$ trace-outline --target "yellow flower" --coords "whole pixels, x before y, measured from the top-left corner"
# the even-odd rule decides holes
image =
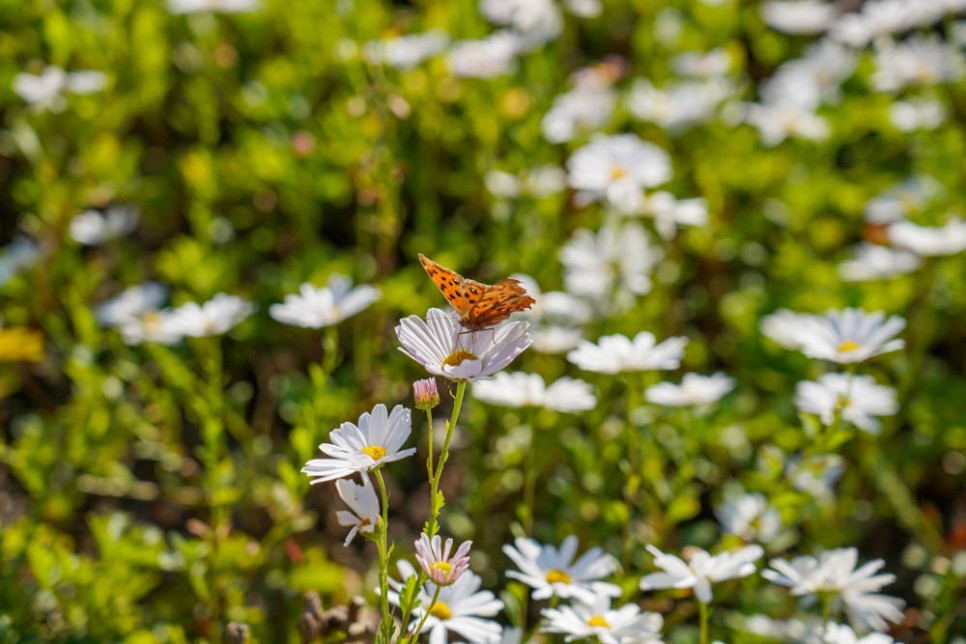
[[[44,338],[41,332],[24,327],[14,327],[0,330],[0,362],[8,362],[21,361],[38,362],[44,360]]]

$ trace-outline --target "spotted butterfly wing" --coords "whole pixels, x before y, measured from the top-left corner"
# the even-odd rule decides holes
[[[461,324],[470,331],[477,331],[497,324],[505,320],[514,312],[528,309],[535,301],[515,279],[504,279],[491,286],[463,277],[459,274],[436,263],[420,253],[419,258],[422,265],[431,279],[443,295],[459,315]]]

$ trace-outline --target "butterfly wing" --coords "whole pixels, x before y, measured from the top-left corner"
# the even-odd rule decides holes
[[[458,312],[461,318],[466,318],[478,299],[475,295],[472,302],[467,296],[468,292],[467,283],[471,283],[474,289],[479,286],[484,286],[470,280],[466,280],[459,274],[442,266],[419,253],[419,260],[427,274],[453,308]]]
[[[472,330],[477,330],[495,325],[507,319],[512,313],[529,309],[535,302],[516,279],[506,278],[491,286],[488,286],[464,318],[464,326]]]

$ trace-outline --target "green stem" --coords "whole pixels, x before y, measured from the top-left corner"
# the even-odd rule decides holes
[[[338,329],[336,325],[326,326],[323,336],[322,344],[324,352],[322,362],[323,371],[326,377],[330,376],[338,365],[338,362],[340,357],[338,349]]]
[[[820,594],[822,609],[822,628],[824,629],[829,622],[831,618],[832,603],[833,597],[831,593],[825,592]]]
[[[431,601],[424,611],[424,612],[417,626],[413,632],[412,641],[417,641],[424,625],[432,609],[435,605],[441,590],[441,586],[437,585]]]
[[[438,532],[438,516],[443,506],[443,502],[438,489],[444,467],[449,457],[449,448],[461,409],[465,393],[467,381],[458,381],[452,414],[446,426],[446,434],[436,467],[430,479],[433,496],[431,500],[431,514],[428,522],[431,536]]]
[[[710,609],[709,605],[703,602],[699,601],[700,629],[700,644],[708,644],[709,640],[709,625]]]
[[[379,559],[380,609],[382,617],[380,627],[385,642],[391,641],[394,628],[389,609],[389,595],[388,572],[389,561],[388,542],[388,517],[389,497],[382,474],[380,469],[375,469],[374,473],[379,489],[382,503],[381,512],[381,524],[378,535],[377,542],[378,555]]]

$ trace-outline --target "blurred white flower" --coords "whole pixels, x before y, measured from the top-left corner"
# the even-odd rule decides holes
[[[804,460],[799,457],[790,458],[786,465],[786,475],[795,489],[806,493],[817,499],[826,499],[831,498],[834,492],[834,486],[842,475],[845,468],[844,458],[837,454],[825,454],[814,456]]]
[[[523,274],[512,274],[511,278],[518,279],[527,292],[536,302],[530,310],[521,312],[520,316],[531,323],[531,332],[534,350],[543,353],[563,353],[575,347],[583,337],[583,333],[578,327],[591,319],[593,313],[588,303],[566,292],[554,291],[543,293],[539,285],[531,276]]]
[[[626,99],[627,108],[636,117],[644,121],[653,123],[672,132],[709,121],[714,115],[720,103],[731,94],[732,86],[728,81],[719,78],[702,81],[690,81],[670,83],[659,89],[650,84],[647,80],[639,79],[635,81]]]
[[[466,41],[459,41],[453,44],[447,55],[447,61],[450,71],[458,77],[483,78],[490,78],[510,73],[515,67],[517,55],[520,53],[523,43],[519,36],[507,31],[499,31],[482,40]]]
[[[892,223],[903,219],[922,210],[932,201],[943,194],[943,188],[935,179],[926,175],[920,175],[911,177],[892,187],[885,192],[870,200],[866,205],[864,216],[865,220],[872,223],[881,224]]]
[[[368,307],[381,296],[379,289],[364,284],[353,288],[351,278],[337,274],[332,274],[326,288],[320,288],[308,283],[302,283],[299,294],[286,295],[284,303],[270,305],[269,313],[272,318],[283,323],[306,328],[320,328],[333,325],[355,315]]]
[[[816,141],[826,139],[829,133],[828,127],[824,119],[816,114],[811,110],[789,105],[776,105],[752,103],[746,105],[745,120],[758,130],[762,143],[767,146],[775,146],[790,137]]]
[[[735,494],[728,497],[717,507],[715,512],[724,533],[736,535],[746,541],[769,543],[777,537],[781,527],[781,520],[776,509],[770,505],[764,495],[755,493]]]
[[[438,597],[436,584],[428,580],[420,590],[418,605],[413,614],[413,619],[407,629],[413,629],[418,625],[424,614],[429,612],[421,633],[429,632],[428,641],[433,644],[447,644],[452,633],[467,642],[494,643],[501,641],[502,629],[499,623],[488,618],[497,615],[504,605],[491,591],[480,591],[482,583],[480,577],[471,571],[465,571],[453,585],[440,587]],[[399,606],[399,592],[408,578],[417,574],[410,562],[400,560],[397,565],[401,577],[400,581],[390,578],[389,601]]]
[[[490,376],[506,367],[533,342],[526,321],[507,321],[493,328],[472,332],[463,330],[455,313],[448,313],[436,308],[430,308],[425,319],[413,315],[403,318],[394,330],[402,346],[401,351],[425,367],[429,373],[453,380],[475,381]]]
[[[547,387],[541,375],[519,372],[500,372],[492,379],[475,382],[472,390],[473,396],[487,403],[514,408],[530,406],[544,407],[551,410],[563,412],[576,412],[592,409],[596,404],[596,399],[589,383],[574,378],[562,377]]]
[[[544,138],[551,143],[561,143],[570,141],[579,136],[595,130],[606,124],[611,118],[617,99],[616,93],[610,87],[578,88],[557,96],[552,106],[544,116],[541,125]]]
[[[850,626],[828,622],[817,635],[818,639],[816,644],[892,644],[896,641],[889,635],[882,633],[870,633],[863,636],[858,636]]]
[[[857,548],[841,548],[823,552],[818,557],[802,556],[789,561],[780,558],[771,560],[770,567],[762,572],[762,576],[773,583],[789,587],[793,596],[809,596],[821,593],[835,594],[844,604],[851,622],[856,626],[878,630],[886,630],[888,625],[886,620],[898,623],[903,619],[902,607],[906,604],[901,599],[875,593],[884,586],[896,580],[893,574],[875,574],[884,564],[883,559],[875,559],[856,569],[858,554]]]
[[[499,640],[499,644],[523,644],[523,631],[519,628],[507,626],[503,630],[501,639]]]
[[[862,3],[860,12],[844,14],[829,30],[832,37],[853,47],[859,48],[883,36],[905,32],[918,27],[930,25],[940,19],[945,13],[962,11],[966,6],[961,0],[940,0],[929,2],[921,2],[917,0],[870,0]]]
[[[871,376],[830,373],[821,376],[817,382],[809,381],[799,382],[796,388],[795,404],[802,411],[819,415],[824,425],[830,425],[838,418],[870,433],[878,433],[880,425],[875,416],[894,415],[898,410],[895,390],[889,387],[878,385]]]
[[[603,226],[596,234],[588,229],[577,229],[571,238],[559,251],[559,256],[564,268],[564,278],[567,290],[571,294],[593,300],[604,301],[613,296],[615,290],[628,292],[632,298],[650,292],[652,285],[650,274],[663,256],[663,250],[651,244],[643,227],[637,221],[622,224],[610,223]]]
[[[533,539],[519,537],[514,540],[514,547],[508,544],[503,546],[503,552],[512,560],[519,570],[508,571],[506,576],[516,579],[533,588],[532,597],[535,601],[557,597],[564,599],[576,599],[585,603],[591,603],[598,597],[617,597],[622,593],[617,585],[599,581],[616,571],[618,565],[615,559],[598,548],[592,548],[575,561],[579,543],[576,536],[571,535],[564,539],[559,549],[551,545],[543,545]]]
[[[348,546],[358,533],[373,533],[380,518],[380,504],[376,493],[371,481],[367,475],[363,475],[363,485],[359,485],[348,479],[341,479],[336,481],[336,486],[339,496],[349,507],[351,511],[339,510],[336,514],[339,525],[351,528],[344,542],[344,546]]]
[[[937,100],[926,98],[919,98],[906,101],[894,101],[889,108],[890,121],[897,129],[903,132],[908,132],[920,130],[931,130],[941,126],[946,119],[946,110],[943,104]]]
[[[564,4],[569,12],[576,16],[584,18],[593,18],[599,16],[602,10],[602,5],[600,0],[564,0]]]
[[[857,55],[852,51],[834,42],[823,40],[807,49],[803,57],[783,63],[771,78],[764,82],[760,91],[763,102],[768,105],[796,108],[805,111],[813,111],[823,104],[838,101],[841,83],[851,76],[857,66]]]
[[[891,40],[877,41],[875,62],[876,68],[872,78],[874,86],[881,91],[896,92],[910,85],[921,85],[928,86],[950,82],[956,82],[963,78],[966,68],[963,55],[958,49],[939,40],[935,35],[926,37],[914,35],[900,43]]]
[[[601,337],[596,344],[585,340],[567,356],[569,361],[584,370],[600,373],[611,374],[632,371],[661,370],[678,369],[688,339],[684,337],[673,337],[657,344],[654,334],[644,331],[639,333],[632,339],[622,335],[611,335]]]
[[[20,234],[9,244],[0,250],[0,287],[9,282],[16,273],[35,264],[42,256],[40,247],[34,240]]]
[[[544,608],[541,612],[543,619],[542,632],[563,634],[566,642],[591,638],[602,644],[661,644],[662,615],[652,612],[643,612],[637,604],[627,604],[617,609],[610,608],[610,597],[596,597],[591,604],[578,602],[572,605],[555,608]]]
[[[876,244],[863,243],[855,248],[855,257],[839,265],[839,276],[846,281],[866,281],[882,279],[910,273],[916,270],[920,264],[918,256],[912,253]]]
[[[80,71],[68,73],[60,67],[46,66],[40,75],[20,73],[14,77],[13,91],[36,110],[61,111],[66,106],[65,93],[87,94],[99,91],[107,85],[107,78],[103,73],[96,71]]]
[[[167,288],[161,284],[153,281],[149,281],[129,288],[113,298],[98,305],[95,311],[96,318],[104,325],[115,327],[137,319],[147,314],[158,310],[168,294]]]
[[[201,13],[206,12],[229,13],[237,13],[255,10],[259,5],[259,0],[168,0],[168,8],[171,13],[176,14]]]
[[[545,43],[555,38],[561,33],[563,26],[563,17],[554,0],[480,0],[480,12],[492,23],[510,28],[521,35],[530,47]]]
[[[586,202],[605,200],[619,210],[630,212],[638,210],[645,189],[655,187],[670,180],[672,173],[670,157],[665,151],[653,144],[642,141],[635,133],[607,136],[599,136],[573,153],[567,161],[569,185],[579,191],[582,200]]]
[[[648,388],[645,392],[645,396],[648,401],[662,406],[677,407],[705,405],[714,403],[733,389],[735,383],[734,379],[722,373],[717,373],[707,376],[692,373],[684,374],[680,385],[668,382],[662,382]]]
[[[693,588],[697,598],[701,603],[708,604],[712,599],[712,584],[727,580],[745,577],[755,572],[755,562],[765,553],[759,545],[751,545],[732,552],[723,552],[713,556],[701,549],[692,548],[688,563],[675,556],[664,553],[652,545],[647,545],[647,549],[655,558],[655,565],[664,571],[646,575],[640,581],[640,589],[644,591],[671,588]]]
[[[641,214],[652,216],[657,232],[665,239],[672,239],[676,234],[678,226],[700,226],[706,224],[708,220],[708,211],[707,202],[702,198],[678,199],[670,193],[665,191],[657,191],[647,196],[643,202]]]
[[[484,177],[484,184],[491,193],[498,197],[510,199],[522,196],[544,197],[564,191],[567,186],[565,170],[556,166],[546,165],[529,169],[522,172],[517,176],[495,169],[488,171]]]
[[[787,309],[780,309],[763,317],[760,322],[760,329],[762,334],[779,344],[790,349],[800,349],[802,345],[801,338],[801,329],[804,322],[817,317],[811,314],[804,314],[791,311]]]
[[[73,217],[69,224],[70,236],[76,241],[84,245],[93,246],[127,235],[136,229],[140,214],[137,208],[128,206],[113,205],[103,212],[92,210],[85,211]]]
[[[770,26],[782,32],[790,34],[815,34],[822,33],[833,24],[839,12],[836,6],[823,0],[790,0],[780,1],[774,0],[762,4],[760,9],[763,20]]]
[[[725,49],[718,48],[705,52],[699,52],[695,51],[682,53],[674,57],[671,62],[673,70],[678,74],[682,76],[707,79],[725,75],[731,70],[731,57]]]
[[[956,254],[966,249],[966,221],[959,217],[953,217],[942,227],[928,227],[920,226],[908,221],[899,221],[889,225],[888,234],[890,241],[896,246],[913,252],[923,257],[942,256]]]
[[[185,334],[182,326],[177,318],[173,313],[176,309],[166,309],[159,311],[148,310],[139,315],[128,318],[119,323],[118,328],[125,343],[129,345],[138,345],[144,343],[158,343],[168,345],[175,344],[184,338]]]
[[[253,312],[254,308],[252,304],[240,297],[219,293],[210,300],[201,305],[191,302],[178,307],[161,312],[166,324],[170,324],[172,329],[184,336],[201,337],[224,334],[245,319]]]
[[[445,50],[451,40],[445,32],[438,30],[432,30],[423,33],[411,34],[383,40],[367,42],[364,47],[364,55],[369,62],[382,63],[398,69],[411,69],[418,65],[425,60]]]
[[[891,316],[887,320],[883,312],[867,313],[860,309],[848,308],[840,311],[830,310],[823,316],[814,316],[802,320],[797,337],[802,352],[809,357],[823,359],[845,364],[860,362],[881,354],[901,349],[905,346],[903,339],[894,339],[895,335],[905,327],[905,320],[898,316]]]
[[[356,473],[364,480],[368,471],[407,457],[415,453],[417,448],[401,449],[411,434],[411,410],[397,404],[389,414],[385,404],[377,404],[372,411],[363,413],[358,420],[358,425],[346,421],[330,432],[331,443],[321,443],[318,448],[329,458],[310,459],[300,471],[310,477],[312,484],[348,477]]]
[[[444,543],[438,534],[431,538],[423,532],[415,543],[414,549],[417,562],[432,583],[442,587],[449,586],[456,582],[465,571],[469,568],[470,560],[469,552],[473,541],[464,541],[451,556],[453,540],[448,537]]]

